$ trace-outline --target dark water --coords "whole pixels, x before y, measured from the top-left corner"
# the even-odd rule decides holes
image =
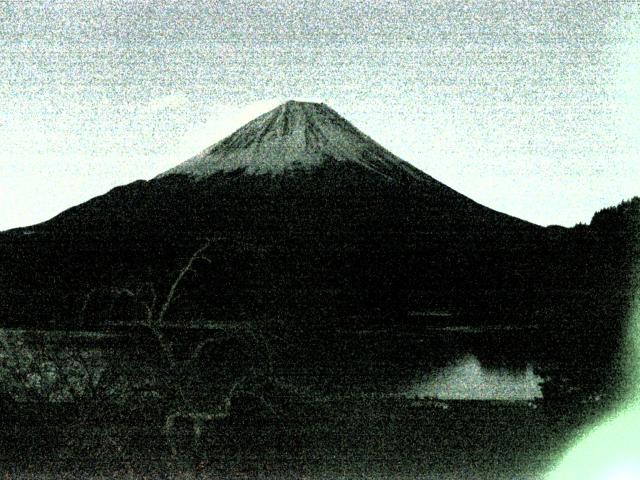
[[[508,345],[507,335],[498,330],[444,329],[416,334],[410,332],[393,337],[377,334],[377,342],[366,341],[374,355],[384,358],[387,351],[397,351],[396,340],[412,346],[407,356],[423,351],[423,360],[405,364],[399,381],[383,393],[371,393],[376,383],[376,362],[365,357],[370,383],[360,375],[361,386],[353,386],[345,377],[333,396],[310,399],[280,398],[274,415],[235,404],[231,417],[218,423],[207,425],[200,445],[194,449],[190,427],[184,425],[177,457],[170,454],[162,429],[166,411],[158,402],[134,402],[125,408],[101,405],[13,405],[0,413],[3,429],[0,433],[0,475],[9,474],[9,478],[109,478],[259,478],[360,479],[364,478],[481,479],[540,479],[556,461],[579,427],[598,414],[579,405],[531,399],[539,396],[539,379],[521,352],[499,356],[491,349]],[[389,365],[404,359],[392,359],[386,364],[384,378],[389,377]],[[444,401],[432,402],[429,397],[439,397]]]
[[[177,457],[172,457],[163,443],[159,419],[147,414],[154,407],[146,406],[147,415],[137,414],[82,426],[60,421],[64,416],[44,418],[22,418],[19,429],[13,433],[3,432],[1,469],[16,474],[15,478],[25,478],[29,472],[36,478],[58,478],[64,471],[72,478],[333,478],[512,479],[539,479],[553,462],[575,429],[586,417],[576,416],[571,405],[542,405],[535,409],[523,403],[451,401],[446,409],[394,399],[369,401],[360,398],[315,404],[289,404],[285,418],[238,416],[216,425],[209,425],[199,450],[193,452],[186,434]]]

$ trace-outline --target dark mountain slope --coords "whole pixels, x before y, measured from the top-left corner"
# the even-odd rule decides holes
[[[543,229],[481,206],[392,155],[324,105],[289,102],[250,123],[203,153],[150,181],[133,182],[69,210],[43,224],[5,233],[1,245],[7,258],[1,279],[15,297],[6,303],[5,322],[74,324],[78,302],[85,292],[98,285],[118,285],[160,279],[166,282],[179,263],[207,238],[213,238],[217,265],[193,287],[188,315],[197,310],[233,317],[238,298],[267,297],[272,309],[286,311],[292,303],[295,314],[320,308],[326,316],[367,315],[378,311],[398,319],[411,310],[444,308],[480,317],[498,314],[514,295],[519,297],[536,265],[536,252],[542,248]],[[246,308],[264,315],[264,298]],[[324,305],[314,304],[321,295]]]

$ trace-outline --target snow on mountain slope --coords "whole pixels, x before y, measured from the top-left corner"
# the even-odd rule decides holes
[[[325,104],[289,101],[250,122],[228,137],[208,148],[196,156],[160,175],[182,174],[198,178],[205,178],[215,173],[242,170],[248,174],[278,174],[294,170],[309,170],[330,161],[355,163],[368,170],[393,180],[412,178],[424,182],[437,182],[427,175],[394,155],[361,132]]]

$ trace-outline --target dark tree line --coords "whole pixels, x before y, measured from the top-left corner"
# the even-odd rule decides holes
[[[547,301],[540,304],[540,317],[544,325],[538,342],[544,347],[541,353],[541,373],[546,380],[543,389],[546,398],[579,396],[622,395],[627,388],[625,367],[625,346],[634,292],[638,289],[636,274],[640,260],[640,198],[635,197],[614,207],[603,209],[594,215],[589,225],[580,224],[558,234],[552,256],[548,260],[549,269],[546,278],[552,287]]]

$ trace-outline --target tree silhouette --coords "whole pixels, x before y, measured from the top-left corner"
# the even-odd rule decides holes
[[[164,433],[173,454],[177,454],[175,434],[175,425],[178,420],[187,420],[193,424],[193,448],[197,450],[206,423],[219,421],[230,416],[233,399],[240,395],[254,397],[271,415],[276,413],[273,404],[265,395],[270,385],[296,392],[295,388],[275,378],[272,344],[256,322],[246,319],[234,322],[206,322],[206,336],[190,345],[187,354],[177,355],[176,342],[167,331],[176,329],[176,325],[168,321],[171,310],[178,298],[187,293],[183,288],[188,276],[198,274],[198,266],[202,264],[213,264],[208,252],[213,244],[212,240],[206,239],[174,273],[165,294],[159,293],[161,289],[153,282],[145,281],[131,287],[114,286],[94,289],[86,294],[81,309],[81,317],[86,317],[93,300],[110,298],[109,311],[113,311],[113,305],[123,298],[142,308],[143,317],[137,324],[145,329],[155,340],[161,355],[165,396],[169,403],[164,425]],[[225,382],[218,382],[219,394],[216,404],[204,405],[196,400],[196,392],[202,385],[197,376],[204,351],[215,349],[229,339],[236,341],[250,358],[242,372],[237,372],[237,376]],[[219,364],[219,370],[224,370],[225,365]]]

